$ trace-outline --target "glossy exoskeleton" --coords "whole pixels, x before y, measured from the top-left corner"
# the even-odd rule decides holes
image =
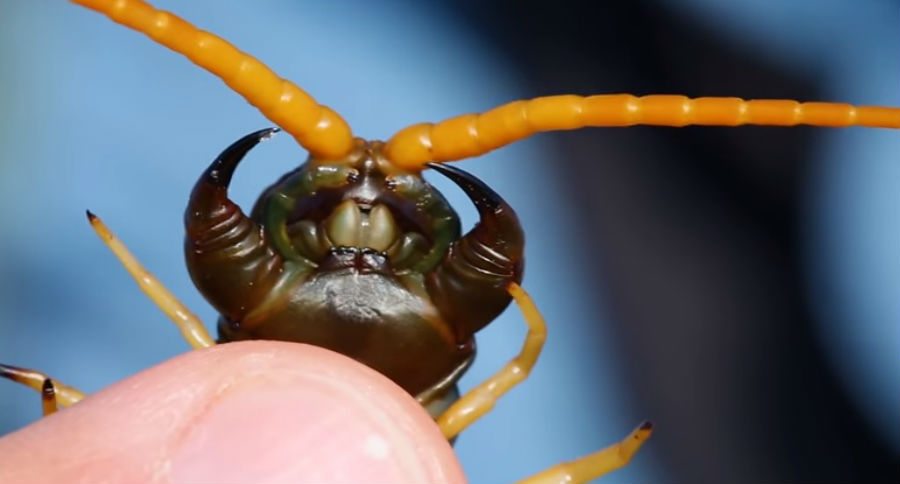
[[[381,372],[417,398],[435,418],[443,437],[451,439],[488,412],[499,398],[526,378],[541,354],[547,325],[521,286],[524,237],[515,213],[498,195],[472,175],[441,163],[476,157],[541,132],[578,129],[586,127],[671,126],[807,125],[836,127],[857,126],[900,128],[900,108],[783,100],[616,94],[548,96],[510,102],[481,113],[463,114],[435,123],[418,123],[399,130],[385,143],[357,139],[342,116],[231,43],[143,0],[71,0],[152,38],[218,77],[310,153],[310,160],[265,190],[248,217],[228,197],[228,187],[239,163],[256,144],[274,134],[275,128],[252,133],[227,148],[196,182],[185,216],[187,265],[194,283],[220,314],[218,342],[263,339],[308,343],[340,352]],[[475,357],[474,334],[504,310],[512,299],[520,306],[528,328],[520,353],[499,371],[460,397],[456,383]],[[192,348],[207,348],[216,344],[201,321],[143,267],[97,216],[88,213],[90,224],[151,299],[170,317]],[[585,482],[624,466],[651,435],[652,425],[646,421],[616,444],[550,468],[521,481],[530,484]],[[41,372],[0,364],[0,375],[40,391],[45,415],[82,400],[85,394]],[[462,236],[458,217],[441,194],[420,176],[427,167],[449,178],[468,194],[481,218],[471,231]]]
[[[322,163],[312,158],[265,190],[248,218],[228,196],[227,189],[237,165],[248,151],[275,131],[270,129],[254,132],[228,147],[198,179],[185,214],[187,267],[197,288],[221,314],[218,324],[219,342],[253,339],[279,340],[312,344],[343,353],[381,372],[413,395],[436,417],[459,396],[455,385],[475,356],[474,334],[501,313],[512,300],[506,286],[522,279],[524,236],[513,209],[482,181],[457,168],[435,164],[430,167],[452,180],[473,200],[481,219],[469,233],[461,236],[458,216],[442,195],[416,172],[406,172],[383,158],[382,143],[357,139],[354,150],[344,159]]]

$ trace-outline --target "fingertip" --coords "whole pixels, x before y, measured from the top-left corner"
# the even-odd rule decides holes
[[[446,460],[456,463],[448,445],[419,405],[391,382],[348,359],[317,348],[307,348],[302,356],[292,354],[288,361],[270,361],[257,368],[254,376],[233,384],[216,397],[214,403],[194,420],[183,438],[176,443],[171,460],[171,477],[174,482],[228,481],[261,483],[274,482],[439,482],[447,477]],[[280,369],[276,375],[268,371],[273,365]]]
[[[184,355],[129,379],[51,418],[11,436],[19,448],[46,444],[49,427],[56,443],[66,442],[54,457],[62,465],[54,466],[59,472],[77,467],[81,476],[110,471],[124,479],[147,479],[148,475],[122,475],[122,468],[144,469],[157,478],[166,473],[171,482],[450,482],[465,482],[457,460],[436,426],[415,400],[381,375],[341,355],[310,346],[268,342],[233,343]],[[82,450],[81,463],[66,462],[74,445]],[[5,442],[0,438],[0,470]]]

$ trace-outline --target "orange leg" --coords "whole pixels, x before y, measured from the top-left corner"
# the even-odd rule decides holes
[[[83,399],[86,395],[77,389],[53,380],[47,375],[38,371],[0,364],[0,376],[29,387],[40,393],[44,416],[54,413],[59,406],[67,407]]]
[[[109,229],[100,218],[88,211],[87,215],[92,227],[104,243],[114,254],[134,279],[142,290],[175,324],[181,332],[185,340],[195,349],[205,348],[215,345],[215,340],[211,337],[200,319],[194,314],[169,291],[164,287],[160,281],[142,266],[126,247]]]
[[[528,331],[525,342],[519,354],[502,369],[487,380],[465,394],[441,415],[436,421],[447,439],[453,438],[492,409],[498,399],[526,378],[536,363],[542,349],[546,336],[546,326],[543,318],[526,292],[517,283],[509,283],[508,290],[520,307],[528,327]]]
[[[192,313],[151,274],[145,269],[127,249],[111,232],[99,218],[88,212],[88,217],[93,228],[125,267],[148,297],[174,322],[190,345],[195,348],[202,348],[213,346],[215,342],[198,318]],[[0,364],[0,376],[27,386],[41,393],[42,406],[44,415],[52,414],[61,406],[66,407],[83,399],[85,395],[81,391],[52,379],[47,375],[38,371]]]
[[[529,328],[521,352],[496,374],[464,395],[439,417],[437,422],[445,436],[450,440],[492,409],[498,399],[526,378],[536,363],[546,337],[546,324],[530,297],[518,284],[510,283],[508,290],[521,310]],[[588,481],[613,471],[626,465],[652,433],[652,424],[644,422],[621,442],[576,460],[560,464],[522,481],[523,484],[577,483]]]
[[[559,464],[519,482],[519,484],[568,484],[583,483],[602,476],[627,465],[643,444],[650,436],[652,432],[652,423],[644,422],[621,441],[594,453],[575,460]]]

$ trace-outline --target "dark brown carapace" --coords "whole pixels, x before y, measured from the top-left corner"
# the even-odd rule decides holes
[[[416,124],[400,131],[385,143],[358,139],[338,114],[315,101],[309,94],[222,39],[140,0],[74,0],[146,35],[216,75],[310,152],[309,160],[265,190],[249,216],[228,198],[228,187],[239,162],[258,143],[278,130],[270,128],[247,135],[226,149],[201,176],[192,192],[185,216],[187,265],[194,283],[221,315],[218,325],[220,343],[250,339],[267,339],[314,344],[348,355],[388,376],[427,408],[449,440],[489,411],[501,396],[526,378],[542,350],[546,325],[522,287],[524,235],[514,212],[494,191],[468,173],[438,163],[477,156],[538,132],[607,126],[768,125],[864,126],[900,128],[900,109],[846,104],[728,98],[688,98],[683,96],[611,94],[584,97],[567,95],[512,102],[481,114],[467,114],[436,123]],[[460,397],[455,384],[475,356],[474,334],[506,308],[512,299],[520,305],[529,329],[520,353],[494,376]],[[201,322],[141,266],[98,217],[88,214],[93,227],[147,294],[174,321],[193,348],[216,345]],[[585,482],[625,465],[651,434],[651,424],[643,423],[618,444],[527,478],[526,483]],[[0,375],[41,391],[45,414],[80,400],[83,394],[36,371],[0,365]],[[463,236],[456,213],[420,173],[429,167],[456,183],[475,204],[481,220]]]
[[[504,310],[511,300],[507,285],[521,281],[524,235],[513,210],[493,190],[463,170],[437,165],[433,168],[458,184],[472,200],[482,220],[462,238],[458,216],[443,197],[417,173],[401,170],[383,157],[383,143],[357,140],[353,151],[342,160],[325,162],[313,158],[266,189],[249,218],[227,196],[227,187],[239,162],[250,149],[275,131],[265,129],[242,138],[223,152],[198,180],[185,213],[187,266],[197,287],[222,316],[219,321],[219,343],[256,338],[315,344],[352,357],[391,378],[431,410],[436,419],[457,396],[455,383],[471,362],[475,352],[474,334]]]

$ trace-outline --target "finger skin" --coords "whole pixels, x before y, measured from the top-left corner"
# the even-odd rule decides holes
[[[408,394],[381,375],[339,354],[300,344],[255,341],[221,345],[207,350],[190,352],[119,383],[71,407],[0,439],[0,482],[34,483],[53,482],[267,483],[306,482],[404,482],[465,483],[457,458],[433,421]]]

